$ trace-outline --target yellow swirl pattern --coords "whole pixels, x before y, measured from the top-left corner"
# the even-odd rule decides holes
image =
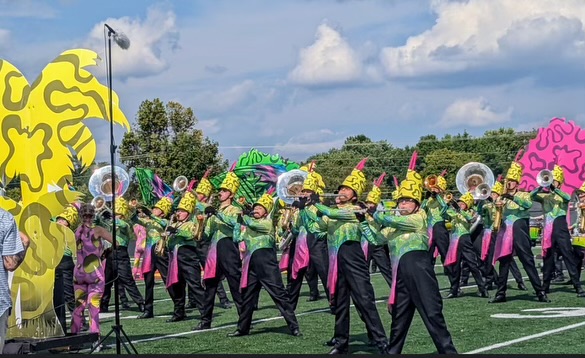
[[[85,67],[96,65],[97,54],[91,50],[75,49],[63,52],[45,67],[37,79],[30,85],[22,73],[8,61],[0,60],[0,173],[5,173],[8,182],[19,175],[22,198],[22,204],[0,197],[0,206],[14,214],[20,229],[32,240],[23,264],[16,270],[12,285],[12,299],[15,307],[9,321],[8,337],[13,338],[46,338],[63,335],[63,331],[55,315],[52,299],[53,294],[54,270],[62,257],[66,242],[69,247],[75,247],[74,235],[72,231],[50,220],[61,213],[67,205],[79,199],[79,193],[66,190],[48,192],[53,185],[65,189],[68,182],[72,182],[73,160],[71,148],[85,169],[94,162],[96,154],[96,143],[89,128],[82,122],[87,118],[108,119],[108,88],[101,84]],[[114,121],[129,130],[129,123],[119,107],[118,94],[112,93]]]
[[[213,187],[210,181],[206,178],[202,178],[198,185],[197,186],[195,191],[198,193],[202,194],[207,197],[209,197],[213,189]]]
[[[231,171],[227,173],[227,174],[220,186],[221,189],[225,189],[230,191],[230,192],[234,194],[238,191],[240,184],[239,179],[236,174]]]
[[[170,198],[168,197],[163,197],[156,203],[154,207],[160,209],[163,213],[164,216],[167,216],[170,212],[172,208],[172,202]]]
[[[438,175],[440,176],[437,176],[437,180],[436,184],[439,189],[443,191],[445,191],[447,188],[447,183],[446,179],[442,176]]]
[[[186,211],[190,214],[192,214],[194,210],[196,203],[196,197],[192,193],[187,191],[181,199],[177,207],[177,209],[181,209]]]
[[[512,163],[506,175],[506,179],[509,180],[516,181],[516,182],[520,183],[522,177],[523,171],[522,167],[516,162],[512,162]]]
[[[271,213],[274,206],[274,199],[272,195],[265,193],[267,194],[263,194],[255,204],[261,205],[261,206],[265,208],[267,213],[269,214]]]
[[[366,184],[366,178],[363,172],[357,169],[353,169],[351,173],[344,181],[340,186],[345,186],[353,189],[357,197],[361,196],[365,190]]]
[[[499,195],[502,195],[503,193],[504,188],[502,183],[498,181],[497,180],[491,189],[492,191],[493,192]]]
[[[552,170],[553,178],[553,179],[557,181],[562,184],[562,182],[563,184],[565,179],[564,176],[564,172],[561,166],[555,165],[553,171]]]

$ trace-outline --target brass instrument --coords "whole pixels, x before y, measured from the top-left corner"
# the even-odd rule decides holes
[[[435,175],[430,175],[424,178],[424,185],[425,189],[429,191],[432,189],[436,189],[437,187],[437,176]]]
[[[196,214],[196,218],[198,226],[194,238],[195,241],[201,241],[202,239],[203,234],[207,219],[205,215],[200,214]]]
[[[277,197],[285,203],[289,205],[293,203],[294,199],[302,196],[304,196],[300,194],[302,190],[303,184],[307,177],[308,177],[308,173],[299,169],[295,169],[284,173],[279,176],[277,180],[276,189]]]
[[[491,196],[491,188],[488,184],[484,183],[483,183],[479,185],[478,185],[475,190],[474,189],[473,195],[476,200],[485,200]]]
[[[578,222],[578,228],[580,233],[585,233],[585,204],[580,204],[580,206],[578,209],[578,213],[579,217]]]
[[[475,200],[485,200],[491,195],[491,188],[495,183],[494,175],[487,165],[477,162],[470,162],[461,167],[457,173],[456,178],[456,184],[458,191],[462,194],[469,192],[472,194]]]
[[[181,175],[176,178],[175,179],[173,183],[173,190],[177,192],[184,192],[187,188],[189,184],[189,179],[188,181],[187,177]]]
[[[174,223],[175,215],[173,214],[170,218],[165,230],[161,236],[161,238],[157,243],[156,247],[155,248],[155,254],[160,257],[164,256],[166,253],[166,249],[169,237],[170,237],[170,232],[169,234],[168,228]]]
[[[278,225],[287,235],[285,237],[279,244],[279,250],[283,251],[289,246],[294,236],[291,231],[290,228],[296,209],[288,207],[283,209],[283,213],[279,220]]]
[[[123,169],[117,166],[114,166],[114,178],[112,179],[112,166],[104,166],[94,171],[89,180],[88,184],[88,188],[93,197],[91,204],[95,208],[97,217],[103,219],[106,213],[113,217],[111,209],[106,204],[106,202],[111,202],[114,196],[118,197],[122,197],[129,188],[130,181],[128,173]]]
[[[554,178],[553,180],[553,175],[551,171],[546,169],[544,169],[539,172],[536,179],[537,183],[540,187],[547,188],[551,186],[549,185],[552,185]]]
[[[452,202],[453,200],[453,194],[451,193],[446,193],[444,196],[444,201],[448,204]]]

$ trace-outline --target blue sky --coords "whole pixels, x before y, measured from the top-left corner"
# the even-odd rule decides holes
[[[174,100],[193,108],[206,135],[219,142],[223,155],[231,161],[252,146],[299,161],[342,143],[347,136],[364,134],[375,140],[385,139],[397,146],[414,145],[422,135],[467,132],[478,136],[487,130],[508,127],[525,130],[545,125],[552,117],[565,117],[585,126],[585,1],[579,0],[550,1],[546,0],[249,0],[161,1],[127,0],[97,2],[77,0],[43,1],[0,1],[0,54],[33,81],[44,66],[65,49],[83,47],[104,54],[103,22],[128,35],[131,41],[130,50],[113,49],[114,88],[120,97],[122,110],[132,122],[140,103],[146,99]],[[89,121],[98,143],[98,161],[108,159],[108,127],[105,122]],[[104,76],[104,62],[93,73]],[[124,132],[117,128],[116,137],[119,143]]]

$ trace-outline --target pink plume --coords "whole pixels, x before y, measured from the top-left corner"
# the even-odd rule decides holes
[[[272,187],[268,189],[266,193],[269,195],[272,195],[276,190],[276,188],[274,187]]]
[[[375,186],[379,187],[381,186],[386,175],[385,171],[384,174],[383,172],[374,183]]]
[[[191,180],[188,187],[188,191],[192,191],[193,189],[193,188],[197,182],[197,181],[198,180],[195,179]]]
[[[415,170],[416,166],[417,159],[418,155],[417,151],[414,151],[411,157],[410,163],[409,165],[409,169],[411,170]]]
[[[394,185],[395,183],[396,188],[399,188],[399,181],[397,177],[395,176],[393,176],[394,180]]]
[[[367,157],[363,159],[356,165],[355,169],[360,170],[360,171],[363,170],[368,159]]]
[[[440,175],[441,177],[445,177],[445,176],[447,173],[447,169],[446,169],[442,171]]]
[[[521,157],[524,152],[524,149],[520,149],[517,154],[514,161],[517,162],[519,161]]]
[[[234,162],[230,168],[229,171],[232,172],[233,172],[236,166],[237,162]]]
[[[311,172],[311,173],[315,170],[316,166],[316,165],[315,161],[312,161],[309,166],[309,172]]]
[[[207,169],[202,178],[202,179],[207,178],[209,177],[207,176],[209,176],[211,172],[211,168]]]
[[[498,175],[497,180],[495,181],[500,182],[502,181],[502,175],[500,175],[502,174]]]

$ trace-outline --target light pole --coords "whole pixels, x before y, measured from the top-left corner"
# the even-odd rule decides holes
[[[119,296],[119,289],[117,257],[116,223],[115,200],[116,202],[115,173],[115,153],[116,149],[114,135],[113,102],[112,77],[112,37],[119,47],[123,49],[128,49],[130,45],[130,40],[123,34],[117,32],[107,24],[103,24],[108,31],[107,72],[109,91],[109,111],[110,133],[110,152],[112,187],[111,211],[112,213],[112,239],[113,261],[112,259],[114,282],[114,300],[115,324],[112,328],[98,343],[92,350],[92,352],[96,349],[113,333],[116,335],[116,354],[121,354],[121,345],[123,345],[127,353],[131,354],[130,350],[122,338],[122,334],[135,355],[138,354],[135,348],[120,323]]]

